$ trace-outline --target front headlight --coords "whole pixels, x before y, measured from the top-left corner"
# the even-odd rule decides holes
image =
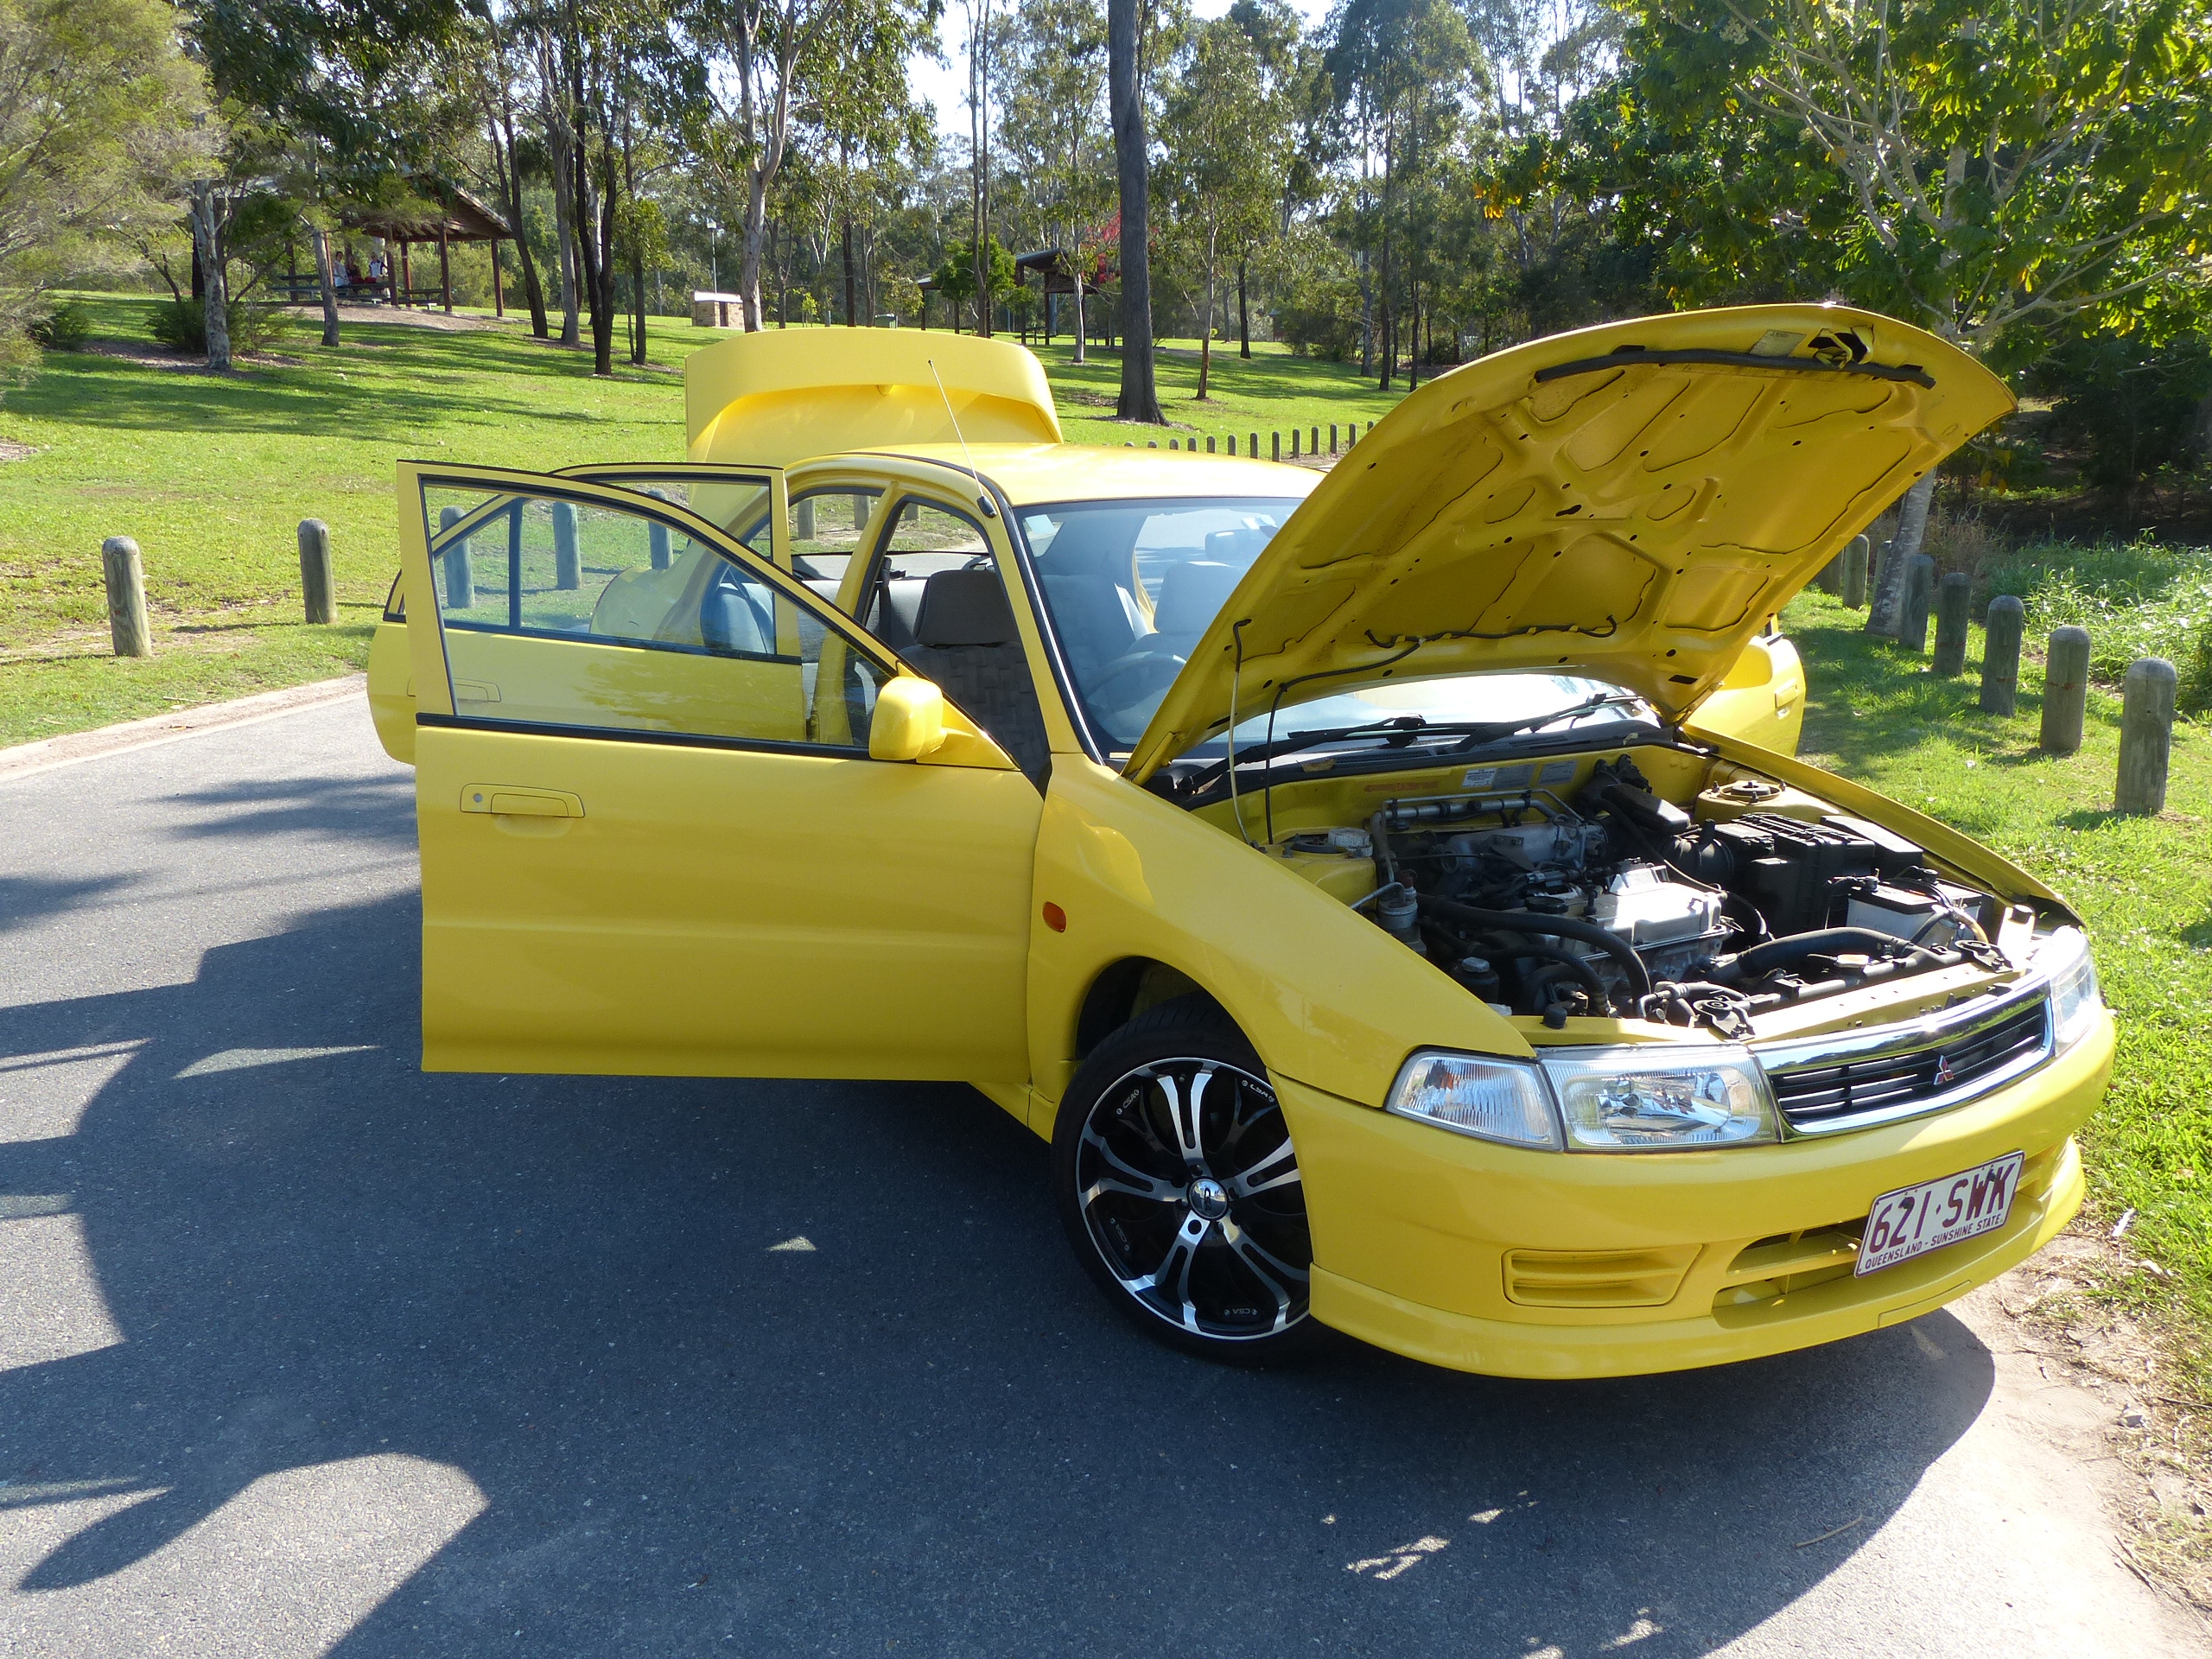
[[[1554,1051],[1541,1057],[1541,1065],[1560,1103],[1570,1148],[1614,1151],[1693,1149],[1771,1141],[1778,1138],[1777,1118],[1763,1071],[1747,1050],[1738,1046],[1687,1046],[1649,1045]]]
[[[2102,1006],[2093,960],[2084,934],[2078,929],[2067,928],[2055,934],[2040,950],[2037,964],[2050,973],[2050,1007],[2056,1050],[2064,1050],[2090,1031]]]
[[[1510,1145],[1556,1150],[1561,1146],[1558,1120],[1535,1065],[1434,1051],[1419,1051],[1404,1064],[1390,1091],[1386,1109],[1467,1135]]]

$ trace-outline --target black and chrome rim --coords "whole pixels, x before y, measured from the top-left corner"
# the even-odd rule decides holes
[[[1149,1313],[1190,1334],[1225,1341],[1250,1341],[1280,1333],[1306,1317],[1312,1251],[1300,1173],[1280,1104],[1264,1079],[1230,1064],[1195,1057],[1156,1060],[1127,1072],[1101,1094],[1084,1125],[1075,1160],[1078,1203],[1092,1243],[1121,1287]]]

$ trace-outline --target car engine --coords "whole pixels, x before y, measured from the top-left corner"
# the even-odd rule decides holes
[[[1656,795],[1627,756],[1603,762],[1567,800],[1543,790],[1389,801],[1359,830],[1338,829],[1291,838],[1292,854],[1372,859],[1379,888],[1357,902],[1368,916],[1501,1011],[1561,1023],[1573,1014],[1611,1014],[1707,1027],[1730,1039],[1746,1036],[1756,1013],[1900,976],[1974,961],[1994,970],[2007,964],[1993,942],[2006,925],[2031,925],[1996,896],[1943,879],[1914,844],[1866,820],[1831,814],[1815,819],[1753,810],[1703,823]],[[1782,791],[1749,779],[1734,786],[1744,806]]]

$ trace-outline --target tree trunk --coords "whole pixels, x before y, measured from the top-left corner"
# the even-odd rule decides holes
[[[1200,372],[1196,401],[1208,401],[1210,388],[1211,349],[1216,294],[1216,237],[1210,232],[1206,264],[1205,302],[1202,321]]]
[[[645,300],[645,268],[641,247],[632,246],[631,261],[631,272],[634,293],[635,329],[631,359],[633,364],[641,366],[645,364],[647,354],[647,310]]]
[[[232,367],[227,313],[227,287],[220,238],[219,208],[215,188],[212,182],[202,182],[194,185],[192,218],[195,259],[202,272],[202,295],[207,367],[222,372]]]
[[[766,233],[766,178],[763,168],[757,165],[747,169],[747,194],[742,237],[738,288],[743,326],[747,332],[758,332],[762,327],[760,292],[760,270]],[[782,304],[787,309],[787,289]]]
[[[589,274],[595,375],[612,375],[616,268],[613,231],[620,186],[611,142],[602,134],[595,215],[591,197],[588,192],[580,203],[580,219],[588,237],[595,238]],[[582,167],[582,148],[580,143],[579,180],[588,183],[588,175]]]
[[[323,330],[321,343],[327,348],[340,346],[340,322],[333,265],[327,234],[321,226],[312,226],[313,250],[323,313]]]
[[[555,167],[554,194],[559,256],[560,302],[563,313],[560,344],[571,346],[580,344],[581,334],[575,227],[573,221],[573,186],[574,160],[572,151],[555,133],[552,147]]]
[[[520,268],[534,338],[547,339],[549,331],[543,290],[524,226],[522,185],[516,162],[511,99],[503,92],[499,124],[493,134],[493,147],[503,208],[507,216]]]
[[[1895,638],[1898,634],[1909,567],[1911,558],[1920,551],[1936,481],[1932,469],[1902,497],[1894,539],[1882,562],[1878,587],[1870,607],[1865,632]]]
[[[1248,295],[1248,259],[1241,257],[1238,263],[1237,289],[1239,322],[1240,359],[1248,359],[1251,358]]]
[[[1420,383],[1422,318],[1418,282],[1410,285],[1409,296],[1410,320],[1409,324],[1410,343],[1407,384],[1408,391],[1417,388]]]
[[[848,327],[858,326],[855,306],[856,290],[853,230],[850,218],[847,215],[842,225],[842,251],[845,317],[843,321]]]
[[[1139,0],[1109,0],[1109,99],[1116,157],[1120,219],[1122,356],[1117,418],[1164,425],[1156,388],[1148,264],[1148,167],[1139,66]]]
[[[1078,248],[1071,272],[1071,286],[1074,302],[1074,331],[1075,340],[1072,361],[1077,364],[1087,363],[1086,340],[1087,328],[1084,300],[1084,286]]]
[[[595,374],[611,372],[612,344],[610,308],[604,304],[598,218],[593,200],[587,146],[579,132],[570,164],[575,194],[570,208],[576,232],[580,284],[590,315]],[[603,178],[600,181],[600,194],[604,197],[611,181]]]

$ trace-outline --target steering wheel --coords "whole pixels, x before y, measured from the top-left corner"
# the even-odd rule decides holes
[[[1130,651],[1107,665],[1090,690],[1090,702],[1111,709],[1126,708],[1156,692],[1164,692],[1186,663],[1186,658],[1164,649],[1157,651]]]

